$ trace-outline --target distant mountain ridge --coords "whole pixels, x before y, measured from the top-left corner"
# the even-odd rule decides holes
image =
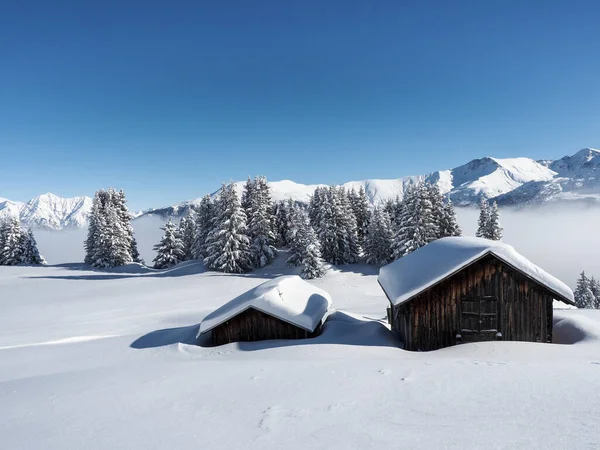
[[[371,204],[378,204],[390,198],[402,198],[408,185],[424,181],[438,184],[442,192],[449,195],[458,207],[474,205],[482,195],[495,200],[502,206],[524,207],[529,205],[564,202],[574,202],[600,206],[600,149],[585,148],[574,154],[557,160],[535,160],[523,157],[515,158],[497,158],[487,157],[476,159],[453,169],[437,171],[425,175],[411,176],[394,179],[376,179],[348,182],[342,185],[347,189],[364,187]],[[87,216],[91,208],[91,197],[62,198],[48,192],[25,203],[15,202],[0,197],[0,217],[8,215],[19,215],[24,226],[56,230],[72,227],[82,227],[87,225]],[[287,180],[269,182],[274,201],[290,199],[299,202],[308,202],[316,187],[327,185],[306,185]],[[200,198],[165,207],[147,210],[135,216],[139,217],[150,215],[179,217],[200,201]],[[244,181],[236,182],[236,188],[241,195]]]

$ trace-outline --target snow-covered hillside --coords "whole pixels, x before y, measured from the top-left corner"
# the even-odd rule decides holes
[[[87,225],[87,218],[88,214],[91,209],[92,200],[88,197],[62,198],[51,193],[47,193],[36,197],[25,203],[15,202],[0,198],[0,217],[11,215],[19,217],[24,226],[38,229],[59,230],[66,228],[79,228]]]
[[[256,342],[212,347],[194,346],[199,323],[210,312],[240,294],[279,274],[290,272],[281,261],[250,276],[203,273],[201,266],[188,264],[166,271],[94,272],[74,264],[57,267],[3,267],[0,271],[0,405],[0,435],[5,449],[180,449],[357,449],[591,449],[599,447],[600,373],[600,311],[555,311],[555,341],[565,345],[518,342],[489,342],[466,344],[432,352],[408,352],[400,349],[384,324],[386,301],[372,267],[354,266],[331,272],[313,283],[331,294],[336,311],[328,318],[321,336],[309,340]]]

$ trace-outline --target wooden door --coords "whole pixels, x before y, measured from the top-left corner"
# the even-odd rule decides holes
[[[461,305],[461,325],[459,333],[462,341],[473,341],[496,340],[498,332],[497,298],[492,296],[482,296],[478,297],[467,297],[462,300]]]

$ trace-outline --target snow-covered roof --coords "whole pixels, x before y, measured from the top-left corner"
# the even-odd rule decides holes
[[[515,251],[513,247],[504,243],[480,238],[468,237],[448,237],[434,241],[427,245],[380,269],[378,280],[392,304],[396,306],[405,302],[465,267],[485,256],[490,254],[539,283],[556,295],[556,299],[573,303],[574,298],[571,289],[562,282],[535,265]]]
[[[306,330],[310,332],[314,331],[331,305],[331,298],[328,293],[303,280],[299,276],[292,275],[288,276],[282,276],[266,282],[240,295],[206,316],[200,325],[199,335],[207,332],[246,310],[252,308]]]

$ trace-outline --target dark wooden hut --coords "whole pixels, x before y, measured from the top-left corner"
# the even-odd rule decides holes
[[[507,244],[476,238],[451,237],[435,241],[381,269],[378,280],[390,302],[388,317],[392,330],[403,343],[405,349],[425,351],[437,349],[468,341],[503,340],[539,342],[552,342],[553,304],[554,299],[573,305],[573,293],[567,286],[527,260]]]
[[[221,345],[232,342],[249,341],[257,341],[273,339],[296,339],[309,338],[318,335],[331,302],[329,295],[324,291],[313,286],[297,276],[282,276],[264,283],[232,300],[208,315],[200,325],[199,335],[210,333],[213,345]]]

